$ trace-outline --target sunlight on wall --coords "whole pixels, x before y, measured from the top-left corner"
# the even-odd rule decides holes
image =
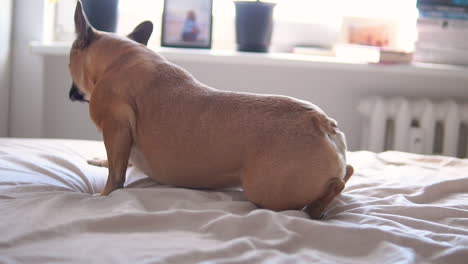
[[[275,10],[275,19],[299,22],[317,22],[321,23],[339,20],[343,16],[351,16],[374,17],[401,19],[415,18],[417,16],[416,5],[416,0],[325,0],[277,0],[272,2],[276,2],[277,6]],[[234,5],[232,0],[214,0],[215,6],[214,12],[215,16],[234,16]]]

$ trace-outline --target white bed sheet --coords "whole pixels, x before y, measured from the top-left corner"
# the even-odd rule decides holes
[[[468,263],[468,161],[444,157],[424,156],[395,152],[376,154],[368,152],[349,153],[349,163],[355,167],[356,173],[351,179],[343,193],[327,210],[327,218],[320,221],[310,220],[305,213],[298,211],[275,212],[257,209],[238,191],[212,191],[190,190],[158,185],[134,169],[128,171],[127,188],[115,191],[108,197],[91,196],[103,188],[108,170],[88,165],[86,159],[106,156],[102,143],[90,141],[16,139],[0,139],[0,263],[263,263]]]

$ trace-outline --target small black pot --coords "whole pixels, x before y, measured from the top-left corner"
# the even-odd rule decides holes
[[[117,27],[118,9],[118,0],[82,0],[84,10],[87,17],[91,25],[98,30],[102,31],[111,32],[115,32]]]
[[[256,52],[268,52],[271,40],[273,29],[273,12],[275,5],[274,3],[268,3],[256,1],[257,2],[235,1],[236,13],[236,34],[238,49],[239,51]]]

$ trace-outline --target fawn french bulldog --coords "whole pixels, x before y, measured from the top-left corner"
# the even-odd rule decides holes
[[[247,198],[259,207],[273,210],[304,209],[314,218],[319,218],[326,207],[342,190],[353,172],[353,168],[346,164],[346,148],[344,134],[338,130],[336,122],[328,117],[321,109],[311,103],[284,96],[252,94],[217,90],[201,83],[185,70],[173,64],[146,47],[153,28],[151,22],[144,22],[126,37],[94,30],[88,22],[79,0],[75,12],[75,22],[77,37],[71,49],[69,69],[74,83],[69,95],[70,99],[89,102],[90,117],[103,134],[108,160],[108,179],[101,195],[107,195],[124,185],[126,171],[129,161],[147,175],[161,183],[180,187],[208,189],[242,186]]]

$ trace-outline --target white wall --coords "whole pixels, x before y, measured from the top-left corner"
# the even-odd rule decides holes
[[[46,88],[43,95],[44,101],[44,110],[43,112],[44,120],[42,136],[52,138],[101,139],[101,136],[95,126],[90,120],[88,112],[88,104],[69,101],[69,91],[72,83],[67,65],[68,65],[68,56],[47,56],[44,60],[44,83]]]
[[[42,57],[31,53],[30,46],[31,41],[41,41],[43,32],[43,12],[46,1],[42,0],[14,0],[13,17],[12,52],[12,64],[10,106],[10,136],[21,137],[39,137],[42,133],[42,118],[43,90]]]
[[[12,0],[0,0],[0,69],[0,136],[7,136],[9,127],[8,121],[9,117],[10,81],[10,68],[11,64],[10,57],[11,32],[12,12],[13,3]]]
[[[357,104],[362,97],[373,95],[441,98],[454,97],[458,99],[468,99],[468,74],[461,72],[454,74],[450,71],[424,70],[411,70],[411,67],[402,67],[408,71],[391,68],[378,68],[383,66],[367,66],[359,65],[343,67],[328,67],[324,64],[316,63],[294,63],[281,66],[281,64],[262,65],[254,64],[224,63],[217,61],[200,61],[185,59],[179,57],[172,60],[187,69],[201,81],[216,88],[227,90],[287,95],[311,101],[319,106],[339,122],[341,128],[347,135],[350,150],[359,150],[361,130],[361,120],[357,110]],[[45,56],[45,62],[44,127],[43,136],[48,137],[71,138],[100,139],[100,135],[89,119],[88,114],[87,104],[69,102],[68,93],[71,82],[67,68],[68,58],[63,56]]]

